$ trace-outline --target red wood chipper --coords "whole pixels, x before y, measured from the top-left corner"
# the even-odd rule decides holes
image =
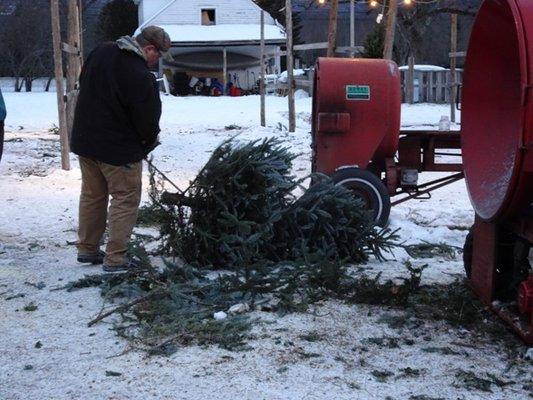
[[[533,234],[533,0],[484,0],[474,24],[467,55],[462,92],[462,132],[420,131],[400,131],[400,74],[395,63],[385,60],[320,58],[315,70],[312,125],[313,145],[313,171],[330,175],[335,182],[351,189],[360,197],[381,226],[387,223],[391,205],[419,196],[462,178],[464,173],[469,195],[476,214],[475,223],[466,240],[464,255],[465,269],[473,289],[485,303],[509,323],[528,344],[533,343],[533,277],[528,260]],[[446,177],[422,184],[418,183],[418,174],[425,171],[451,172]],[[437,162],[437,156],[454,150],[462,149],[462,162]],[[391,203],[391,197],[399,195],[400,199]]]
[[[461,162],[436,163],[436,157],[446,149],[460,149],[460,136],[458,132],[422,131],[400,131],[401,92],[400,87],[400,73],[395,62],[384,60],[319,58],[315,68],[312,127],[313,139],[313,161],[312,170],[330,175],[335,182],[349,187],[362,199],[380,225],[385,225],[388,221],[391,204],[390,197],[402,195],[392,206],[413,197],[424,195],[437,188],[463,178]],[[418,173],[423,171],[457,172],[444,178],[422,184],[418,184]]]

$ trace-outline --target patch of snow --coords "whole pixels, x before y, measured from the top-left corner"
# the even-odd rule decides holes
[[[308,92],[302,89],[299,89],[295,91],[294,96],[296,100],[301,99],[309,98],[310,96]]]
[[[280,75],[279,73],[278,80],[281,82],[287,82],[288,78],[288,73],[287,71],[283,71]],[[293,71],[293,75],[294,77],[298,76],[302,76],[305,75],[305,70],[303,69],[294,69]]]
[[[216,320],[222,320],[227,318],[227,313],[223,312],[225,311],[219,311],[221,312],[216,312],[213,314],[213,318]]]
[[[427,72],[432,71],[444,71],[447,69],[446,68],[438,66],[432,65],[416,64],[415,66],[414,64],[414,70],[417,71]],[[405,65],[398,68],[403,71],[410,69],[408,65]]]
[[[452,328],[438,321],[428,321],[432,334],[421,336],[416,329],[395,330],[383,322],[384,318],[403,315],[397,310],[379,307],[347,304],[332,300],[313,305],[309,312],[281,316],[256,310],[249,315],[259,319],[252,332],[256,338],[249,343],[251,351],[231,352],[214,347],[186,346],[170,357],[149,357],[133,349],[104,322],[88,328],[86,323],[101,311],[102,297],[96,288],[69,292],[51,290],[84,276],[102,272],[101,267],[77,264],[75,247],[80,182],[80,173],[76,157],[71,155],[71,171],[60,170],[59,138],[51,128],[57,124],[56,97],[54,93],[9,93],[4,93],[8,111],[5,149],[0,165],[0,302],[2,313],[0,320],[0,399],[123,399],[146,398],[169,399],[336,399],[407,399],[418,396],[452,399],[486,400],[527,398],[528,390],[525,384],[531,381],[531,369],[519,372],[498,343],[482,339],[470,331]],[[297,128],[293,134],[287,131],[287,98],[267,96],[267,127],[260,127],[259,96],[209,98],[208,97],[163,97],[161,144],[154,152],[154,164],[181,188],[186,188],[220,142],[236,134],[243,141],[266,137],[282,138],[298,156],[293,165],[294,174],[302,178],[310,172],[311,149],[310,122],[312,98],[303,98],[296,100]],[[400,228],[400,240],[407,244],[443,242],[461,248],[474,215],[462,180],[434,192],[430,198],[412,200],[392,208],[390,228]],[[371,275],[381,272],[385,280],[406,277],[404,261],[428,265],[422,276],[422,284],[450,282],[464,273],[460,252],[453,258],[411,259],[404,249],[397,248],[387,261],[373,260],[360,268]],[[402,127],[410,129],[437,129],[441,115],[449,113],[449,105],[402,105]],[[511,383],[502,387],[493,385],[490,392],[479,392],[457,385],[454,376],[458,370],[471,371],[482,377],[489,373]],[[367,340],[382,337],[396,338],[398,347],[371,344]],[[446,355],[423,351],[429,347],[453,349],[456,354]],[[394,374],[388,382],[380,382],[372,371],[384,371]],[[421,173],[421,181],[443,177],[441,173]],[[419,377],[401,375],[408,368],[421,372]],[[145,169],[143,201],[147,200],[148,174]],[[324,339],[308,342],[302,336],[311,334]],[[34,312],[22,311],[30,302],[38,307]],[[119,372],[120,376],[107,376],[106,371]]]

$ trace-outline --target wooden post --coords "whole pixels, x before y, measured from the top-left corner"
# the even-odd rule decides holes
[[[261,16],[260,14],[261,24],[260,49],[260,65],[261,69],[260,74],[260,116],[261,126],[266,127],[266,115],[265,83],[265,31],[264,10],[261,10]]]
[[[69,46],[69,50],[67,52],[67,78],[66,85],[67,93],[76,89],[76,83],[81,69],[80,50],[79,52],[80,44],[80,26],[77,0],[68,0],[68,19],[67,42]]]
[[[227,92],[228,79],[227,81],[227,51],[225,47],[223,49],[223,83],[224,87],[223,90],[223,94],[225,95],[229,94]]]
[[[66,107],[67,129],[69,140],[71,136],[78,91],[77,81],[79,77],[82,63],[80,50],[81,40],[79,15],[77,0],[68,0],[68,37],[67,41],[68,45],[67,56]]]
[[[393,49],[395,33],[396,24],[397,8],[398,5],[397,0],[389,0],[389,9],[387,15],[387,21],[386,32],[384,42],[383,59],[392,60]]]
[[[436,81],[435,82],[435,102],[438,103],[442,103],[446,102],[446,91],[444,75],[441,71],[436,71],[435,74]]]
[[[455,123],[456,119],[455,106],[457,94],[456,77],[456,66],[457,60],[456,56],[457,50],[457,38],[458,18],[458,14],[451,14],[451,50],[452,56],[450,62],[450,102],[450,118],[451,122]]]
[[[350,47],[352,48],[350,51],[350,56],[354,59],[355,53],[356,52],[352,49],[355,47],[355,0],[350,0]]]
[[[292,8],[291,0],[286,0],[286,4],[285,11],[286,16],[287,52],[287,73],[288,95],[289,126],[289,132],[295,132],[295,109],[294,88],[293,65],[293,31]]]
[[[59,127],[61,151],[61,156],[62,168],[65,170],[70,170],[69,147],[65,104],[64,97],[63,72],[63,67],[61,47],[60,21],[58,0],[51,0],[51,9],[52,31],[55,74],[57,99],[58,107]]]
[[[406,85],[407,83],[406,93],[407,101],[410,105],[414,103],[414,57],[409,55],[407,76],[407,80]]]
[[[79,0],[78,7],[78,19],[80,27],[79,44],[79,51],[80,63],[81,61],[80,67],[83,63],[84,58],[83,55],[83,44],[84,46],[83,39],[83,33],[82,35],[83,29],[82,30],[83,24],[83,0]]]
[[[338,0],[331,0],[329,14],[328,38],[328,42],[327,57],[334,57],[335,55],[336,42],[337,30],[338,6]]]
[[[434,98],[434,94],[435,80],[436,82],[435,75],[435,71],[429,71],[428,74],[428,94],[426,102],[435,102]]]

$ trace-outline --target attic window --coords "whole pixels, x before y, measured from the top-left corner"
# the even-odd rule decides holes
[[[215,9],[202,9],[201,11],[201,15],[202,25],[215,25],[216,23],[215,13]]]

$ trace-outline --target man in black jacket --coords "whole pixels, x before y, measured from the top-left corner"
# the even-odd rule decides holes
[[[120,271],[135,267],[135,263],[126,257],[127,248],[136,220],[141,197],[142,160],[158,144],[159,122],[161,111],[161,104],[157,82],[148,67],[156,64],[161,56],[169,50],[171,43],[168,34],[159,27],[149,26],[134,38],[125,36],[114,42],[103,43],[91,52],[84,65],[80,77],[80,89],[75,112],[71,143],[71,150],[79,156],[82,179],[79,214],[78,262],[102,264],[105,271]],[[109,236],[105,253],[98,248],[106,227],[107,218],[109,223]],[[108,213],[109,195],[111,199]]]

